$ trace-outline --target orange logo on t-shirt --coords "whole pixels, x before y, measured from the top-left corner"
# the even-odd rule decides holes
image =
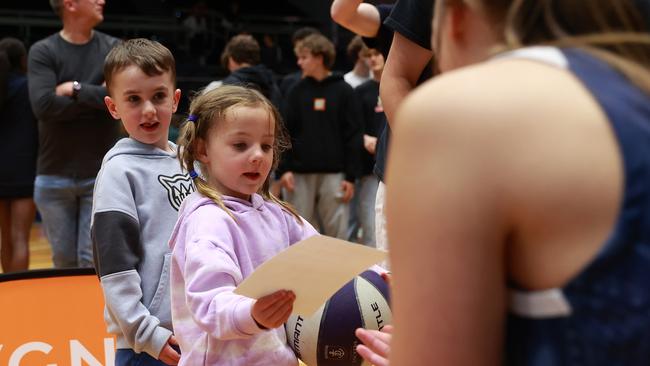
[[[380,97],[378,96],[376,105],[374,109],[375,113],[383,113],[384,111],[382,102]]]
[[[314,111],[325,111],[326,109],[326,99],[324,98],[315,98],[313,103],[313,107]]]

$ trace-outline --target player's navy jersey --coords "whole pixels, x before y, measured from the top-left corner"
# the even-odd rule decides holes
[[[506,364],[536,366],[588,365],[627,366],[650,364],[650,96],[635,86],[623,75],[604,62],[579,49],[560,49],[548,47],[534,47],[512,52],[503,57],[533,59],[568,69],[580,80],[605,112],[617,141],[624,166],[624,193],[619,215],[608,239],[593,261],[564,287],[539,292],[512,291],[510,310],[507,323]]]

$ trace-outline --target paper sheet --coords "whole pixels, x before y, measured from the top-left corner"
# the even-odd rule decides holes
[[[376,249],[325,236],[314,236],[291,246],[286,250],[278,254],[260,266],[236,288],[235,293],[256,299],[272,293],[278,290],[292,290],[296,296],[292,313],[310,316],[328,299],[346,283],[357,275],[375,264],[385,260],[387,252]]]

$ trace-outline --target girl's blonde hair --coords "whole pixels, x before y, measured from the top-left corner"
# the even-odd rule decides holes
[[[290,147],[290,139],[283,125],[280,114],[270,101],[259,92],[255,90],[238,86],[226,85],[196,96],[192,101],[190,107],[190,115],[187,122],[182,126],[178,142],[179,148],[179,158],[182,168],[191,174],[197,162],[205,179],[198,174],[193,180],[196,187],[199,192],[212,200],[223,209],[234,219],[232,212],[224,205],[221,192],[207,182],[209,172],[206,167],[196,159],[196,150],[199,139],[207,143],[209,133],[217,124],[224,120],[232,109],[239,107],[257,107],[265,109],[268,113],[270,118],[275,122],[274,134],[272,170],[278,167],[280,153]],[[276,203],[296,218],[298,222],[302,224],[301,218],[292,206],[276,197],[270,191],[270,172],[263,185],[257,193],[261,195],[264,200]]]

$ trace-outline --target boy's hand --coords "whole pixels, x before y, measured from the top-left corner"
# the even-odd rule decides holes
[[[341,183],[342,198],[341,199],[342,202],[345,203],[349,202],[352,198],[354,194],[354,183],[349,182],[345,180],[344,179]]]
[[[295,188],[295,182],[294,177],[292,172],[285,172],[281,177],[280,181],[283,187],[289,191],[289,192],[293,192]]]
[[[370,154],[374,155],[376,151],[377,137],[375,137],[368,135],[364,134],[363,137],[364,143],[364,147]]]
[[[56,86],[55,90],[55,94],[58,96],[67,96],[69,97],[73,95],[73,83],[72,81],[68,81],[60,84]]]
[[[363,344],[357,346],[357,352],[368,362],[376,366],[389,366],[388,358],[390,351],[390,344],[392,336],[392,326],[387,325],[380,331],[359,328],[355,331],[355,335],[360,339]]]
[[[253,306],[251,313],[252,317],[260,326],[268,329],[277,328],[286,322],[292,311],[295,299],[295,295],[292,291],[280,290],[258,299]]]
[[[159,356],[158,359],[168,365],[173,366],[177,365],[180,359],[180,354],[171,346],[178,346],[178,342],[172,334],[167,342],[163,347]]]

